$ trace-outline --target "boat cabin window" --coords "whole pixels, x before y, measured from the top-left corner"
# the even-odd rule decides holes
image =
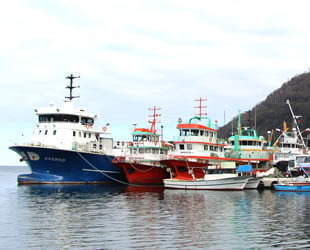
[[[197,129],[192,129],[191,132],[191,136],[198,136],[199,134],[199,130]]]
[[[213,132],[210,132],[210,137],[213,137]]]
[[[82,117],[81,120],[81,124],[84,125],[89,124],[87,125],[93,126],[94,122],[95,121],[91,118],[86,117]]]
[[[151,149],[150,148],[146,148],[145,151],[145,153],[151,153]]]
[[[208,145],[204,145],[204,150],[207,151],[208,151]]]
[[[210,151],[215,151],[215,147],[211,145],[210,146]]]
[[[57,122],[67,122],[78,123],[79,121],[79,117],[74,115],[58,114],[52,114],[48,115],[39,115],[39,123]]]
[[[145,135],[136,135],[133,137],[133,141],[146,141],[147,140],[147,136]]]
[[[184,150],[185,149],[184,144],[180,144],[179,147],[180,150]]]
[[[47,135],[48,131],[49,130],[45,130],[45,135]]]
[[[208,137],[209,136],[209,132],[207,131],[205,131],[205,136]]]
[[[152,148],[152,154],[159,154],[159,149],[157,148]]]
[[[183,129],[181,130],[180,131],[180,136],[188,136],[190,131],[188,130],[190,129]]]
[[[310,163],[310,156],[297,156],[296,159],[299,163]]]
[[[204,130],[200,130],[200,136],[203,136],[204,134]]]
[[[144,148],[139,148],[139,154],[144,154]]]
[[[56,135],[56,130],[54,130],[53,133],[53,135]]]
[[[192,150],[192,144],[187,144],[187,150]]]
[[[40,135],[42,131],[40,130],[39,129],[38,135]]]
[[[167,154],[167,149],[160,149],[160,154]]]

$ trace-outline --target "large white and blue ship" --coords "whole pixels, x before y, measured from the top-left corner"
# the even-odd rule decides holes
[[[21,156],[21,161],[25,161],[31,170],[31,174],[23,174],[18,176],[18,183],[22,184],[43,183],[121,183],[125,179],[122,173],[117,168],[112,165],[113,154],[112,153],[113,142],[112,138],[107,138],[106,127],[99,129],[95,129],[95,122],[99,116],[89,113],[85,108],[75,108],[73,99],[77,97],[72,95],[73,89],[80,86],[73,86],[73,81],[76,77],[71,74],[66,78],[70,80],[70,85],[66,87],[70,90],[70,96],[65,98],[63,107],[56,107],[53,103],[46,107],[42,107],[35,110],[38,119],[38,123],[29,142],[22,144],[16,144],[9,148]]]

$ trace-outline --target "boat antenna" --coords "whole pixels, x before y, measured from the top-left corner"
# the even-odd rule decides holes
[[[298,125],[297,118],[302,117],[300,116],[295,116],[293,112],[292,107],[291,107],[289,99],[287,99],[286,102],[286,104],[288,104],[290,110],[295,124],[297,128],[299,135],[301,139],[302,143],[304,147],[305,149],[306,147],[306,146],[302,136]]]
[[[153,120],[148,122],[152,124],[151,127],[150,131],[153,133],[156,133],[156,131],[155,127],[156,123],[160,123],[161,122],[157,120],[156,117],[162,116],[161,115],[156,113],[156,111],[161,110],[161,108],[156,108],[156,106],[153,107],[155,108],[149,108],[150,111],[153,111],[153,114],[151,115],[149,115],[149,117],[153,117]]]
[[[207,106],[202,106],[202,102],[205,101],[207,101],[207,99],[202,99],[201,97],[198,99],[196,99],[194,100],[199,102],[199,106],[194,108],[199,108],[199,114],[196,114],[200,116],[198,117],[202,117],[203,115],[207,116],[207,113],[202,113],[202,109],[207,108]]]
[[[73,79],[78,78],[80,78],[80,76],[73,76],[73,74],[70,74],[70,75],[66,77],[66,79],[70,79],[70,85],[65,88],[68,88],[70,91],[70,96],[68,97],[64,97],[66,98],[70,100],[70,101],[74,98],[79,98],[79,96],[73,96],[72,93],[73,89],[76,88],[80,88],[80,86],[73,86]]]

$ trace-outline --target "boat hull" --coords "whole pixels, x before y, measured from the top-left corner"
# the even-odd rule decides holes
[[[286,184],[279,184],[275,185],[275,190],[278,191],[298,192],[310,192],[310,183],[290,183]]]
[[[163,168],[159,166],[141,164],[137,163],[119,162],[115,163],[113,165],[120,169],[125,176],[129,184],[144,185],[163,185],[163,179],[168,178],[169,178],[169,173]]]
[[[246,184],[245,189],[257,189],[262,179],[263,178],[252,177],[251,176]]]
[[[30,184],[61,183],[61,184],[68,183],[122,183],[125,179],[122,173],[117,168],[112,165],[112,160],[113,156],[91,153],[85,153],[68,150],[62,150],[50,148],[27,146],[13,146],[9,148],[17,153],[18,153],[27,164],[31,170],[32,173],[28,174],[23,174],[18,176],[18,184]]]
[[[243,190],[249,178],[250,177],[243,176],[239,176],[241,177],[235,177],[221,178],[208,180],[204,179],[194,179],[190,180],[176,179],[164,179],[164,185],[166,188],[179,189],[189,189],[210,190]]]

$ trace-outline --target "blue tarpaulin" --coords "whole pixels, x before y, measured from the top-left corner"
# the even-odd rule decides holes
[[[241,167],[240,165],[236,171],[237,172],[251,172],[252,170],[252,165],[241,165]]]

